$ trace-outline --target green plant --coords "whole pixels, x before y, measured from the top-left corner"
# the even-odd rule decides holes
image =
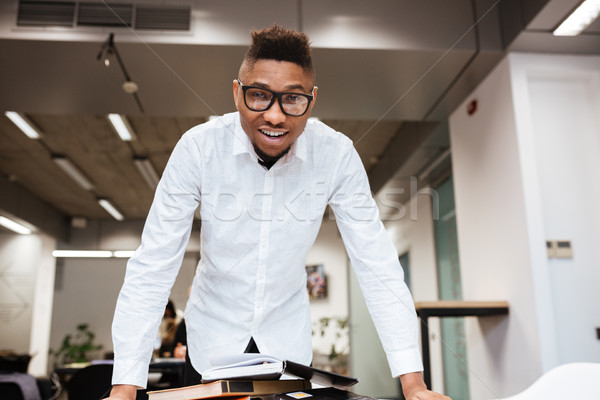
[[[84,323],[77,325],[75,335],[69,334],[65,335],[60,348],[55,352],[51,350],[55,358],[55,363],[65,364],[79,362],[85,362],[90,361],[88,353],[102,349],[102,345],[98,344],[94,344],[95,334],[89,330],[89,325]]]
[[[330,328],[334,330],[335,341],[331,345],[330,351],[328,355],[329,361],[333,360],[343,353],[347,346],[344,346],[344,349],[339,349],[339,343],[337,349],[335,343],[348,336],[348,318],[341,318],[323,317],[318,320],[317,327],[320,336],[324,337],[326,333]],[[313,335],[316,333],[313,329]]]

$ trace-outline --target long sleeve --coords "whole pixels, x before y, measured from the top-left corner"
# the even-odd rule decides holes
[[[173,151],[158,187],[142,235],[141,245],[128,263],[124,283],[118,298],[112,329],[115,358],[113,384],[131,384],[145,388],[147,381],[148,365],[152,356],[153,346],[169,294],[180,267],[190,235],[194,213],[199,204],[201,174],[200,161],[193,142],[185,134]]]
[[[393,377],[406,373],[423,370],[419,348],[418,335],[418,325],[412,297],[404,281],[403,271],[400,265],[397,252],[380,219],[377,206],[371,194],[366,173],[358,155],[353,147],[341,152],[342,157],[338,164],[335,179],[337,183],[330,198],[330,204],[335,214],[336,221],[372,318],[387,356]]]

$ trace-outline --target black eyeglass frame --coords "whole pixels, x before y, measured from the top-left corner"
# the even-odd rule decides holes
[[[315,88],[312,89],[312,94],[308,94],[295,92],[276,92],[266,88],[258,86],[248,86],[243,84],[238,77],[237,81],[241,87],[243,92],[244,103],[249,110],[256,112],[263,112],[269,110],[272,106],[276,99],[283,114],[294,117],[300,117],[306,114],[308,110],[310,105],[314,98],[314,92]],[[257,89],[266,91],[271,93],[273,96],[270,102],[266,108],[260,110],[250,107],[247,103],[246,96],[246,92],[250,89]],[[306,108],[302,114],[297,115],[288,113],[284,109],[282,103],[282,96],[287,94],[298,95],[304,97],[308,99],[308,103],[306,104]]]

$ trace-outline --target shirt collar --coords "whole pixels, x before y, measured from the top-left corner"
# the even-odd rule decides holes
[[[258,158],[248,137],[242,127],[239,117],[239,112],[235,121],[233,149],[233,154],[234,156],[247,153],[257,162]],[[285,163],[290,162],[294,157],[299,159],[305,161],[307,157],[307,147],[305,135],[306,135],[306,127],[305,130],[298,138],[292,146],[287,154],[283,157]]]

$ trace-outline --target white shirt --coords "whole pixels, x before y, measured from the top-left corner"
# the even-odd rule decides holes
[[[193,128],[184,134],[173,151],[158,187],[143,232],[141,245],[128,263],[125,281],[118,299],[113,325],[113,338],[115,357],[113,384],[132,384],[145,388],[154,340],[170,291],[180,267],[189,238],[195,210],[200,204],[201,218],[201,256],[185,312],[188,341],[187,347],[193,366],[200,372],[209,367],[207,355],[218,353],[242,353],[252,336],[262,353],[309,365],[312,357],[310,312],[306,284],[305,258],[318,233],[326,207],[330,205],[387,356],[393,376],[422,370],[418,339],[418,326],[412,298],[405,284],[397,253],[381,223],[362,163],[350,140],[322,123],[310,121],[291,149],[269,171],[261,166],[247,136],[242,129],[238,113],[232,113]]]

